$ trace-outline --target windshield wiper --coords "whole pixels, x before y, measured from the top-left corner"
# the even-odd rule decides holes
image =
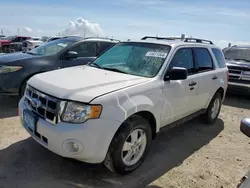
[[[233,60],[240,60],[238,61],[242,60],[243,61],[250,62],[250,60],[244,59],[237,59],[239,58]]]
[[[115,68],[106,67],[102,67],[103,69],[112,71],[121,73],[128,74],[128,73],[119,69]]]

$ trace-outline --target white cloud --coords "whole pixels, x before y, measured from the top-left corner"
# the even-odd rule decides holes
[[[27,27],[24,27],[22,30],[23,32],[30,33],[32,32],[32,29]]]
[[[89,37],[90,36],[98,36],[103,34],[102,30],[99,24],[97,23],[92,23],[87,20],[86,20],[82,18],[79,18],[74,21],[70,21],[67,27],[62,31],[62,35],[76,35]]]

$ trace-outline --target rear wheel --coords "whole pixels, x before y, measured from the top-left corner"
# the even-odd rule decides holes
[[[105,166],[112,171],[117,173],[124,174],[131,172],[138,168],[142,163],[148,151],[152,138],[152,132],[149,123],[145,119],[140,116],[134,115],[129,118],[122,124],[120,129],[114,137],[111,143],[108,153],[104,162]]]
[[[204,113],[205,122],[209,124],[213,124],[217,119],[219,115],[221,108],[222,102],[222,98],[220,93],[216,93],[212,99],[209,105],[205,114]]]

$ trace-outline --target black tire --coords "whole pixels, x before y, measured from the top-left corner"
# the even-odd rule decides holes
[[[152,132],[151,128],[149,124],[145,119],[140,116],[136,115],[133,115],[124,122],[114,137],[110,145],[104,164],[107,168],[113,172],[116,172],[123,175],[131,172],[138,168],[143,162],[148,151],[152,140]],[[144,131],[147,139],[146,146],[144,152],[138,162],[131,166],[125,165],[122,159],[122,149],[125,142],[128,137],[133,131],[139,129],[140,129]]]
[[[26,79],[22,85],[21,84],[19,95],[21,97],[25,96],[24,95],[27,84],[27,80]]]
[[[213,97],[208,107],[206,112],[203,117],[205,121],[205,123],[210,124],[214,124],[218,117],[221,109],[222,101],[222,97],[220,93],[218,91]],[[219,100],[219,109],[215,117],[212,117],[212,109],[214,105],[215,100]]]

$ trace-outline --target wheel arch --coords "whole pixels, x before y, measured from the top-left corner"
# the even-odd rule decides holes
[[[43,73],[43,71],[40,72],[37,72],[27,76],[27,77],[22,80],[24,81],[22,81],[20,86],[19,89],[19,96],[21,96],[21,94],[22,90],[21,92],[23,84],[28,81],[31,77],[37,74]]]
[[[211,101],[216,94],[217,93],[219,93],[221,96],[222,102],[224,100],[225,92],[225,90],[221,87],[217,89],[213,96],[211,96],[207,104],[206,109],[208,107]]]
[[[143,118],[149,123],[152,133],[152,138],[153,140],[156,136],[157,130],[157,122],[155,117],[152,112],[148,111],[140,111],[132,114],[126,119],[122,122],[120,127],[119,127],[114,135],[114,138],[118,133],[119,135],[119,131],[121,130],[123,122],[130,118],[131,117],[135,115],[139,116]]]

